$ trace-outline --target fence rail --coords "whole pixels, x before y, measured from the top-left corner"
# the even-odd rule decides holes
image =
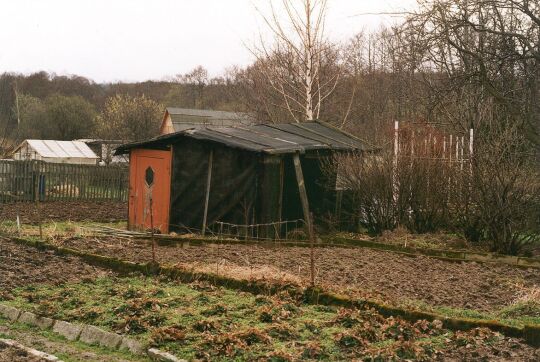
[[[129,173],[127,166],[115,166],[79,165],[70,164],[48,163],[40,161],[22,161],[0,160],[0,203],[22,201],[91,200],[104,200],[127,201]]]

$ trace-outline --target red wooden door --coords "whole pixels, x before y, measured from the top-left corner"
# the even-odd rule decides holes
[[[136,149],[131,151],[130,162],[130,187],[129,210],[129,224],[130,228],[146,230],[150,230],[153,225],[154,230],[159,230],[163,233],[167,233],[169,229],[170,192],[171,172],[171,151],[164,151],[141,149]]]

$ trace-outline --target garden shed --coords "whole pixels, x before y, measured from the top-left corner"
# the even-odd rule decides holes
[[[127,144],[116,149],[117,154],[130,154],[129,227],[135,229],[147,229],[151,226],[164,232],[204,230],[215,223],[228,223],[238,225],[269,224],[287,220],[304,219],[309,227],[312,212],[316,219],[335,209],[335,187],[325,187],[336,183],[337,168],[322,167],[321,161],[336,152],[363,152],[372,150],[363,141],[323,122],[313,121],[304,123],[260,125],[191,129],[160,136],[147,141]],[[266,234],[271,237],[282,231],[273,226]]]

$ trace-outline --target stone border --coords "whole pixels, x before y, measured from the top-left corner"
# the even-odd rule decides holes
[[[114,333],[106,331],[95,326],[90,325],[74,324],[66,321],[58,320],[40,316],[30,312],[22,311],[14,307],[0,303],[0,315],[12,323],[18,322],[37,327],[44,330],[52,329],[53,332],[62,336],[69,341],[79,341],[91,345],[96,345],[107,348],[130,352],[132,354],[141,356],[145,354],[153,360],[157,361],[174,362],[187,362],[176,357],[169,353],[153,348],[146,350],[140,342],[136,340]],[[25,350],[28,353],[49,361],[61,362],[58,358],[46,354],[23,346],[12,340],[14,347]],[[0,343],[6,344],[5,340],[0,339]],[[34,351],[39,354],[30,353],[30,350]],[[46,359],[48,355],[53,359]]]
[[[209,273],[189,271],[172,266],[163,266],[151,263],[142,264],[105,256],[83,252],[79,250],[51,245],[45,242],[12,237],[10,240],[17,243],[37,248],[39,250],[52,250],[61,255],[70,255],[79,257],[89,264],[107,268],[122,273],[131,273],[136,272],[146,275],[163,275],[173,279],[188,283],[193,281],[204,280],[213,284],[256,294],[273,293],[286,290],[293,295],[302,298],[304,302],[311,304],[364,308],[373,308],[385,317],[398,316],[406,320],[414,322],[420,319],[432,320],[441,320],[445,328],[452,330],[468,330],[476,328],[488,328],[494,331],[500,332],[508,336],[524,339],[529,344],[536,347],[540,346],[540,325],[526,325],[522,327],[517,327],[493,321],[463,318],[451,318],[433,313],[400,308],[369,300],[354,299],[350,297],[329,292],[316,288],[303,288],[292,285],[286,285],[270,284],[264,281],[256,280],[243,280]]]
[[[29,355],[35,357],[48,362],[64,362],[57,357],[46,353],[23,345],[16,341],[9,339],[0,339],[0,344],[7,347],[11,347],[24,352]]]

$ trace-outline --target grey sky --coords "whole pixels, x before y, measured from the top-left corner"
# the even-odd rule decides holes
[[[213,74],[218,74],[230,65],[245,65],[254,60],[244,44],[252,44],[257,38],[260,31],[264,34],[266,30],[254,6],[259,7],[263,13],[269,10],[266,0],[0,0],[0,72],[11,71],[26,73],[43,70],[60,74],[76,74],[85,76],[99,82],[108,81],[136,81],[150,79],[159,79],[179,73],[185,73],[197,65],[203,65]],[[399,11],[413,7],[415,0],[329,0],[327,23],[327,36],[333,40],[341,41],[363,29],[377,29],[381,24],[390,24],[396,20],[388,16],[353,16],[360,13]]]

